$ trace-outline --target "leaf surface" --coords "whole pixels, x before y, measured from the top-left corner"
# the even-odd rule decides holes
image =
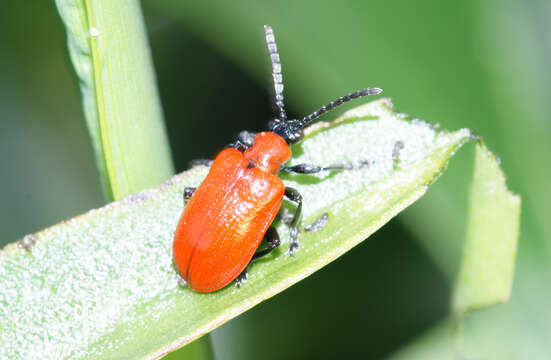
[[[159,187],[135,194],[25,238],[23,243],[36,242],[30,250],[23,249],[21,242],[8,245],[0,254],[0,317],[2,321],[0,337],[0,358],[77,358],[98,357],[157,358],[199,337],[239,314],[313,273],[365,239],[424,193],[429,185],[440,175],[457,149],[472,137],[467,129],[454,132],[438,131],[428,124],[394,112],[389,100],[382,99],[351,110],[331,124],[319,123],[308,129],[306,139],[294,147],[291,163],[337,164],[341,163],[359,164],[367,161],[370,165],[347,171],[307,175],[284,174],[284,182],[302,192],[304,200],[303,226],[309,224],[325,212],[330,216],[327,226],[316,232],[301,231],[301,249],[292,258],[287,254],[288,232],[284,224],[276,223],[282,236],[283,245],[266,258],[253,263],[248,280],[240,289],[233,284],[215,293],[200,294],[179,286],[172,260],[171,247],[174,230],[183,208],[182,192],[185,186],[198,186],[208,171],[206,167],[196,167],[172,178]],[[284,206],[292,210],[292,204],[285,202]]]

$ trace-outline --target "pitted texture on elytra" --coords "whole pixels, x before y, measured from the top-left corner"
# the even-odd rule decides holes
[[[182,188],[198,185],[207,172],[207,167],[197,167],[173,178],[158,188],[143,192],[35,234],[37,241],[29,251],[13,243],[0,253],[0,358],[38,358],[42,359],[119,357],[138,358],[158,355],[163,351],[188,342],[312,273],[360,242],[420,196],[446,165],[452,153],[471,136],[467,130],[450,133],[438,132],[423,122],[408,120],[393,113],[388,100],[380,100],[349,111],[336,125],[317,124],[303,142],[293,147],[295,154],[290,164],[307,163],[326,165],[367,160],[370,166],[351,171],[305,175],[283,174],[285,183],[299,190],[304,198],[304,224],[310,223],[324,213],[329,213],[328,225],[317,232],[301,232],[299,251],[291,258],[284,252],[288,247],[288,231],[277,223],[283,245],[270,256],[270,260],[253,264],[247,283],[239,289],[232,285],[206,296],[178,286],[177,274],[173,267],[171,249],[174,231],[183,207]],[[398,162],[392,157],[395,141],[403,141]]]

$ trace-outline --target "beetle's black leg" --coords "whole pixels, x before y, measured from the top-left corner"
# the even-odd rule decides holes
[[[277,231],[274,227],[270,227],[266,233],[263,240],[269,243],[270,245],[268,248],[258,251],[254,254],[252,258],[245,268],[238,276],[236,279],[237,287],[247,280],[248,274],[248,268],[253,261],[257,259],[267,255],[270,253],[280,245],[280,240],[279,235]]]
[[[191,160],[189,164],[191,166],[189,167],[202,166],[206,166],[210,167],[212,165],[213,161],[214,160],[206,159],[194,159],[196,160]]]
[[[252,262],[249,262],[243,271],[239,274],[235,280],[236,282],[237,287],[240,287],[243,283],[247,281],[248,277],[248,269],[251,263]]]
[[[184,189],[183,196],[184,200],[184,204],[188,201],[189,201],[194,192],[195,192],[196,188],[194,187],[187,187],[185,188]]]
[[[267,248],[256,252],[253,256],[251,260],[252,261],[267,255],[280,245],[280,240],[279,235],[275,227],[270,227],[266,233],[263,240],[269,243],[270,247]]]
[[[324,166],[324,167],[311,164],[299,164],[294,166],[286,167],[281,168],[281,171],[293,173],[304,174],[311,174],[318,173],[322,171],[332,171],[345,170],[360,169],[369,166],[369,161],[361,161],[357,163],[336,164],[334,165]]]
[[[327,225],[329,217],[328,213],[324,213],[312,223],[304,227],[304,230],[308,232],[315,232],[320,230]]]
[[[285,196],[291,201],[297,203],[297,207],[294,216],[289,226],[291,241],[289,253],[292,257],[294,251],[295,251],[299,248],[298,237],[300,231],[298,227],[298,222],[301,216],[302,212],[302,197],[300,193],[295,189],[290,187],[285,187]]]

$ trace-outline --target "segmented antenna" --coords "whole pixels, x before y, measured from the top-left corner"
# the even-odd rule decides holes
[[[282,81],[281,66],[279,54],[277,50],[277,46],[275,42],[275,38],[273,30],[270,25],[265,25],[264,28],[265,29],[266,41],[270,56],[272,67],[272,72],[275,94],[275,103],[279,111],[279,120],[287,120],[287,115],[284,106],[283,88],[284,88]]]
[[[306,125],[322,115],[344,103],[356,98],[371,95],[376,95],[381,93],[383,89],[375,88],[368,88],[348,94],[333,101],[322,107],[318,110],[300,120],[301,127],[305,127]]]

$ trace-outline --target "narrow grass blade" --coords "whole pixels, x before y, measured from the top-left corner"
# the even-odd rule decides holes
[[[173,170],[155,81],[154,72],[141,11],[138,0],[110,1],[88,0],[56,0],[57,6],[67,30],[69,52],[80,82],[86,121],[91,137],[105,193],[111,199],[117,199],[158,184],[173,174]]]

